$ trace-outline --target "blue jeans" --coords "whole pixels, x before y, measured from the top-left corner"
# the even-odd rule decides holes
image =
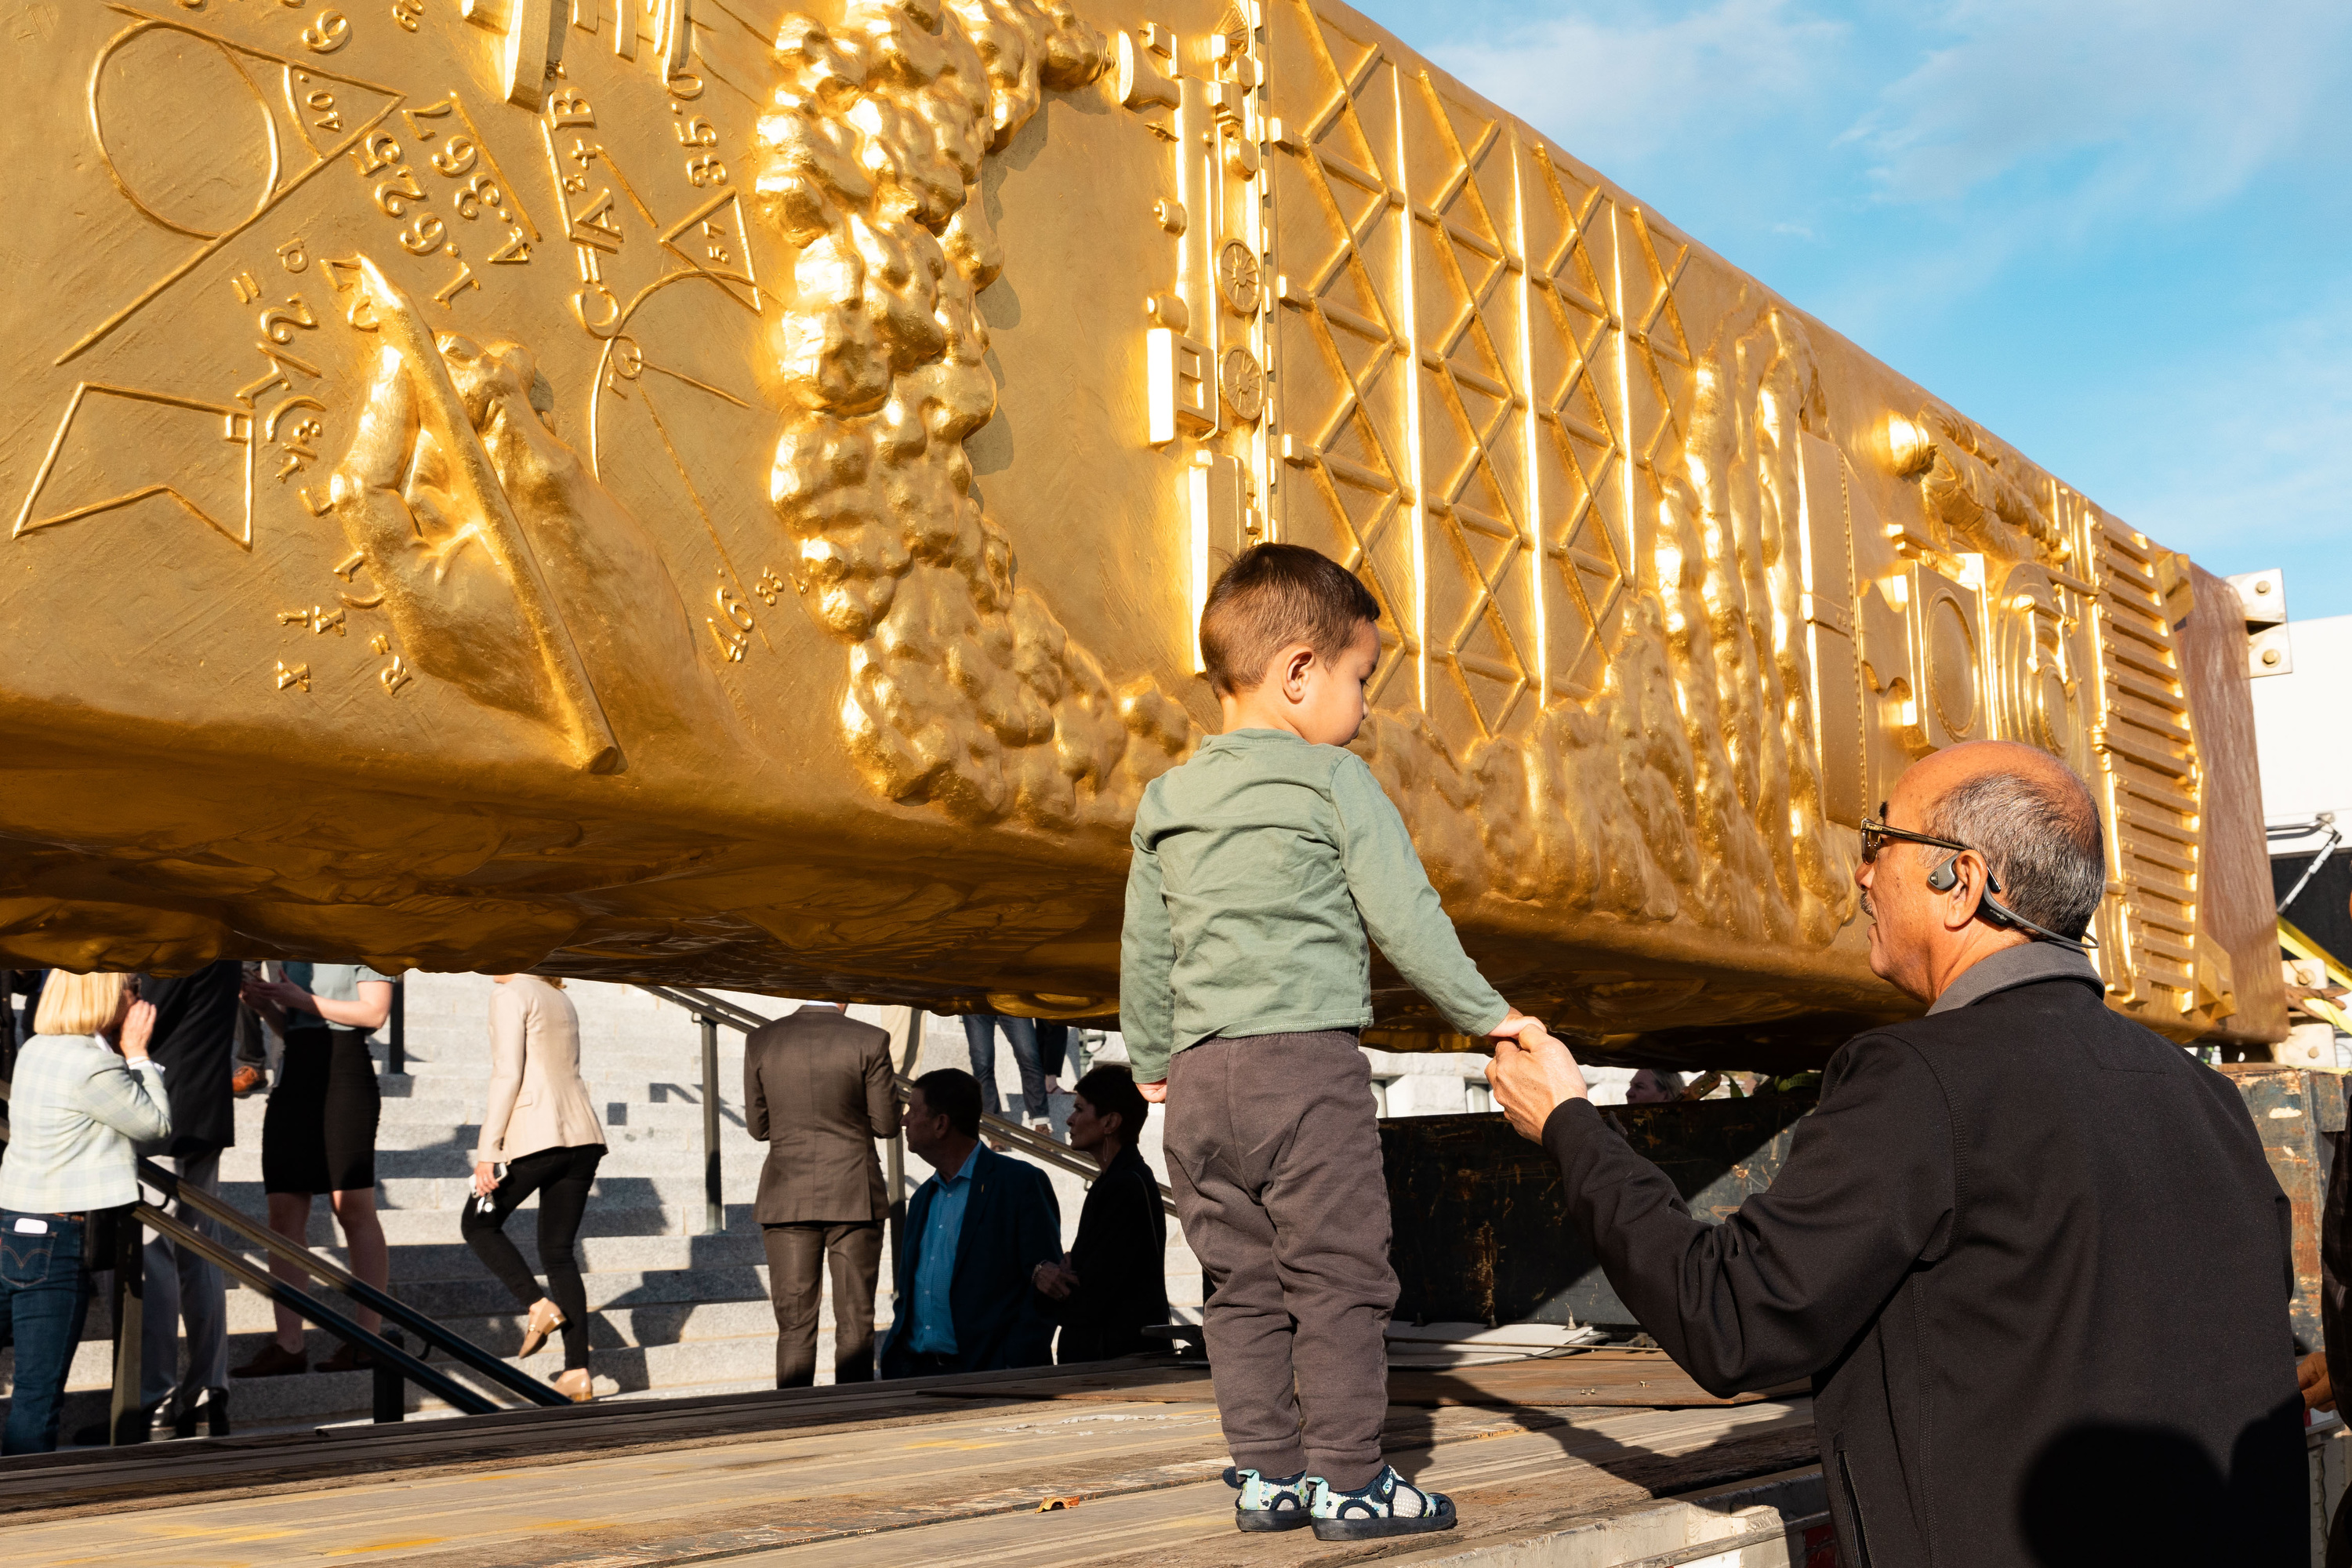
[[[14,1393],[4,1435],[0,1435],[0,1456],[51,1452],[57,1445],[64,1388],[91,1297],[89,1277],[83,1266],[85,1222],[0,1210],[0,1338],[13,1337],[16,1353]],[[38,1233],[21,1232],[19,1223],[40,1226]]]
[[[981,1013],[963,1016],[971,1073],[980,1082],[984,1111],[1002,1115],[994,1072],[994,1030],[1001,1026],[1013,1048],[1020,1073],[1024,1100],[1030,1119],[1042,1120],[1049,1113],[1045,1079],[1062,1073],[1066,1052],[1067,1026],[1040,1024],[1031,1018]],[[1041,1053],[1041,1035],[1046,1037],[1045,1049]]]

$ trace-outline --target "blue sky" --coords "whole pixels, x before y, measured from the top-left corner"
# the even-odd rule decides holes
[[[2117,514],[2222,574],[2284,565],[2294,619],[2352,611],[2352,5],[2341,0],[1353,0],[1384,26],[1636,194],[1671,221],[2005,437]]]

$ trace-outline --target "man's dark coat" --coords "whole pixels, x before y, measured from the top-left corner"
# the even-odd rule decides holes
[[[1037,1297],[1039,1309],[1061,1324],[1056,1360],[1063,1363],[1103,1360],[1167,1347],[1144,1337],[1142,1328],[1169,1321],[1166,1290],[1166,1214],[1157,1177],[1135,1148],[1125,1146],[1087,1191],[1069,1258],[1080,1282],[1065,1300]]]
[[[151,1058],[163,1068],[173,1132],[164,1143],[142,1145],[141,1153],[198,1156],[235,1145],[234,1059],[242,965],[235,960],[215,961],[184,977],[141,976],[141,996],[156,1007],[156,1017],[150,1041]]]
[[[982,1144],[976,1147],[949,1298],[957,1347],[951,1371],[965,1372],[1051,1364],[1053,1324],[1037,1307],[1031,1277],[1037,1263],[1061,1258],[1059,1211],[1048,1177],[1034,1166],[996,1153]],[[878,1359],[880,1377],[910,1376],[915,1370],[908,1338],[911,1300],[929,1216],[938,1186],[926,1180],[909,1204],[898,1263],[894,1272],[897,1306]]]
[[[1724,1394],[1810,1378],[1832,1510],[1847,1568],[1913,1568],[2103,1562],[2281,1564],[2307,1562],[2305,1462],[2287,1302],[2293,1288],[2289,1210],[2240,1097],[2224,1079],[2103,1005],[2097,986],[2067,978],[2017,985],[1949,1011],[1858,1036],[1831,1059],[1817,1111],[1801,1121],[1780,1178],[1717,1226],[1695,1221],[1669,1182],[1582,1100],[1559,1106],[1544,1129],[1574,1214],[1616,1290],[1645,1328],[1705,1388]]]

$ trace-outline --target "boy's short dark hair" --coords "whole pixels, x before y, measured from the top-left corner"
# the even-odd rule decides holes
[[[1092,1068],[1076,1083],[1073,1093],[1087,1101],[1097,1115],[1117,1114],[1123,1120],[1118,1135],[1122,1142],[1132,1148],[1139,1143],[1150,1112],[1150,1104],[1139,1092],[1129,1067],[1118,1064],[1102,1064]]]
[[[1361,624],[1381,619],[1380,605],[1355,575],[1311,547],[1264,542],[1244,551],[1219,576],[1207,595],[1198,632],[1206,673],[1218,692],[1232,694],[1253,689],[1264,679],[1269,663],[1284,647],[1304,641],[1323,659],[1335,660],[1353,643]]]
[[[915,1080],[913,1087],[922,1091],[927,1109],[933,1113],[945,1114],[957,1132],[968,1137],[977,1137],[980,1129],[982,1100],[979,1082],[970,1072],[954,1068],[940,1068],[925,1074]]]

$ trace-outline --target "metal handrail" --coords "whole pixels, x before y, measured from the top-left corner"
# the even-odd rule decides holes
[[[1102,1173],[1094,1162],[1051,1138],[1042,1137],[1014,1121],[983,1111],[981,1120],[983,1133],[996,1142],[1018,1150],[1034,1159],[1091,1182]],[[638,983],[638,988],[683,1008],[722,1023],[746,1035],[773,1021],[709,993],[690,987]],[[1176,1213],[1171,1188],[1155,1181],[1166,1213]],[[900,1090],[911,1089],[915,1080],[905,1073],[893,1072]]]
[[[149,1159],[137,1161],[139,1180],[163,1192],[166,1203],[177,1201],[415,1333],[474,1372],[543,1407],[565,1407],[574,1403],[555,1388],[517,1369],[304,1246],[270,1230],[215,1194],[188,1184]],[[387,1365],[467,1415],[491,1414],[500,1408],[297,1287],[284,1282],[155,1205],[142,1202],[131,1205],[131,1218],[186,1247],[247,1285],[327,1331],[368,1351],[379,1366],[378,1419],[399,1419],[386,1413],[382,1379]],[[12,1141],[10,1121],[0,1115],[0,1147]],[[136,1357],[118,1357],[118,1383],[125,1366],[136,1366]],[[7,1098],[11,1085],[0,1079],[0,1099]]]
[[[497,1414],[499,1406],[446,1375],[301,1289],[275,1278],[229,1248],[152,1205],[143,1202],[131,1206],[131,1217],[215,1265],[246,1285],[342,1338],[364,1347],[380,1363],[388,1363],[405,1377],[467,1415]],[[554,1404],[568,1405],[572,1402],[549,1388]]]
[[[142,1158],[137,1168],[141,1180],[163,1191],[167,1202],[176,1200],[359,1302],[406,1328],[478,1373],[537,1404],[548,1406],[568,1405],[573,1401],[544,1382],[520,1371],[302,1244],[268,1228],[215,1194],[185,1183],[151,1160]]]

